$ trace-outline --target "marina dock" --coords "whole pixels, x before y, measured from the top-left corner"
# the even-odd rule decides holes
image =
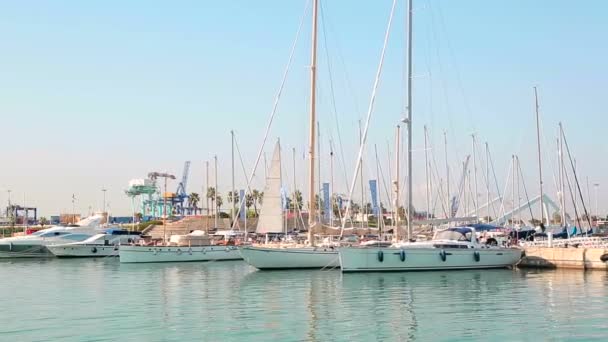
[[[561,268],[591,270],[608,270],[608,264],[604,261],[608,259],[608,249],[604,248],[590,247],[591,248],[581,247],[578,248],[574,247],[567,248],[561,247],[538,247],[524,247],[525,255],[519,263],[517,267],[542,268]]]

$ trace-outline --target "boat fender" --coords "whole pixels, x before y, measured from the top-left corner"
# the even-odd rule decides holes
[[[399,254],[400,259],[403,263],[406,259],[406,254],[404,250],[401,250]]]
[[[383,262],[384,257],[383,253],[384,255],[383,251],[378,251],[377,256],[379,262]]]
[[[481,261],[480,260],[480,253],[477,251],[476,251],[473,253],[474,259],[477,262]]]
[[[192,248],[189,248],[188,251],[189,255],[192,255]]]
[[[12,251],[13,249],[13,243],[11,242],[9,242],[9,251]]]
[[[607,262],[608,260],[608,253],[604,254],[600,256],[600,260],[603,262]]]
[[[97,248],[95,247],[94,246],[91,250],[92,253],[97,253]]]
[[[182,254],[182,250],[181,249],[177,249],[177,254],[180,255]]]
[[[439,254],[442,261],[445,262],[447,257],[445,250],[442,249]]]
[[[225,249],[225,252],[229,252],[230,250],[229,246],[228,248],[227,246]]]
[[[158,249],[154,249],[153,254],[156,255],[158,254]]]
[[[202,253],[205,254],[206,254],[206,248],[202,248]]]

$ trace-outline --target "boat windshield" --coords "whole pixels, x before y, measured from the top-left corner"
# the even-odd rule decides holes
[[[84,234],[69,234],[61,237],[64,239],[76,241],[82,241],[90,237],[90,235]]]
[[[437,232],[433,240],[442,240],[463,241],[471,241],[471,230],[457,229],[449,229]]]

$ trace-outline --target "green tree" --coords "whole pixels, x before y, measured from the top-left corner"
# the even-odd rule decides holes
[[[258,214],[257,206],[259,199],[260,201],[260,191],[256,189],[254,189],[251,194],[251,195],[253,199],[253,203],[255,215],[257,218]]]
[[[295,190],[295,191],[292,198],[293,198],[293,201],[290,202],[290,204],[289,208],[293,210],[295,205],[299,211],[300,210],[303,208],[303,198],[302,194],[300,190]]]
[[[245,197],[245,206],[247,209],[247,213],[249,212],[250,208],[254,203],[255,202],[254,197],[255,196],[251,193],[247,193]]]
[[[189,206],[192,207],[194,210],[194,214],[196,215],[198,209],[197,206],[200,200],[200,197],[198,193],[192,193],[188,196]]]
[[[43,227],[48,224],[48,221],[46,217],[41,217],[39,220],[39,224]]]
[[[216,208],[214,204],[216,200],[217,197],[215,188],[214,187],[210,187],[207,189],[207,193],[206,197],[211,200],[212,204],[211,206],[212,208]],[[216,216],[217,214],[217,210],[216,211]]]
[[[222,195],[217,195],[215,199],[216,209],[216,213],[219,213],[223,204],[223,200],[221,196]]]

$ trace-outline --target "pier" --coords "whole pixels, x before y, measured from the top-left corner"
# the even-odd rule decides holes
[[[545,268],[561,268],[591,270],[608,270],[608,263],[605,262],[608,260],[608,248],[594,247],[544,247],[534,246],[534,247],[524,247],[525,255],[517,266],[520,267]]]

